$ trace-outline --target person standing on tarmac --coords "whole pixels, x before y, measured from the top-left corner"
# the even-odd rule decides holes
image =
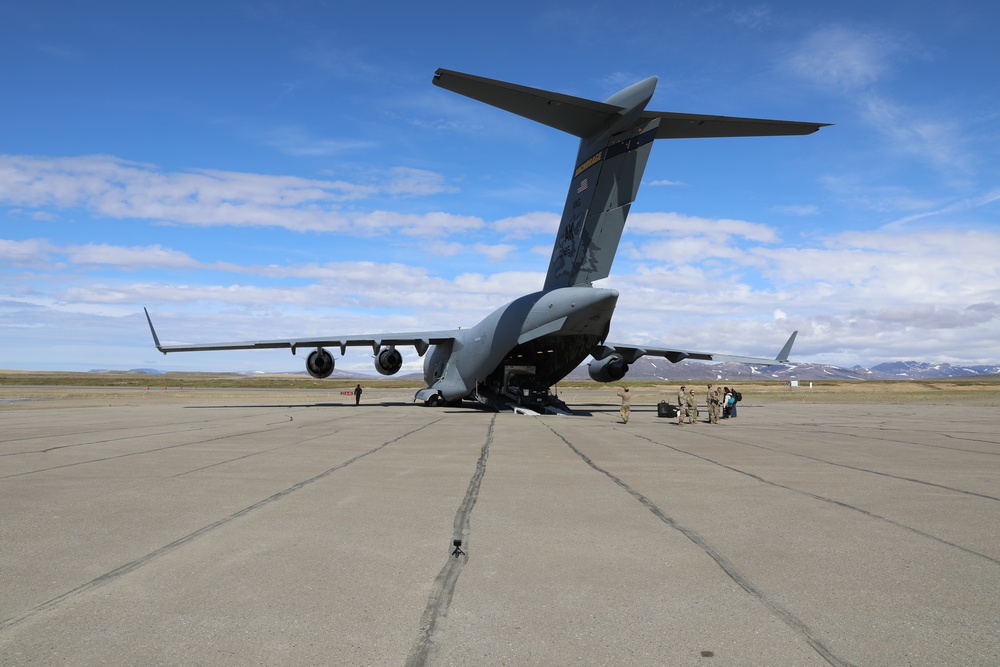
[[[361,396],[363,391],[361,387],[360,383],[358,383],[354,390],[354,394],[356,405],[359,405]]]
[[[630,413],[630,395],[628,387],[623,387],[618,390],[617,394],[621,399],[621,404],[620,411],[623,423],[627,424]]]
[[[695,395],[695,391],[692,387],[689,392],[687,399],[687,410],[689,419],[691,424],[697,424],[699,412],[697,404],[697,400]]]
[[[681,386],[677,396],[677,405],[678,425],[684,425],[684,420],[686,416],[686,406],[687,402],[686,397],[685,386]]]
[[[717,389],[713,389],[713,385],[709,384],[707,386],[707,402],[709,417],[709,424],[718,424],[719,411],[720,403]]]

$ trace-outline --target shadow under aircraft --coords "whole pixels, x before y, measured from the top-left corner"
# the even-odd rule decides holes
[[[423,359],[425,386],[413,398],[430,406],[459,404],[472,400],[489,408],[551,413],[569,410],[549,389],[589,357],[589,376],[600,383],[622,380],[632,363],[644,355],[663,357],[674,363],[684,359],[743,362],[768,366],[787,361],[797,332],[793,332],[774,359],[615,343],[607,340],[619,291],[592,286],[595,281],[608,277],[631,205],[635,198],[655,139],[795,135],[808,135],[828,124],[653,111],[646,110],[658,80],[653,76],[630,86],[599,102],[439,68],[432,79],[435,85],[579,137],[579,149],[543,288],[504,305],[470,328],[418,332],[315,336],[273,340],[198,344],[161,345],[147,310],[146,316],[156,348],[163,353],[247,349],[310,348],[305,367],[313,378],[329,378],[336,364],[331,349],[345,355],[347,346],[371,346],[379,374],[394,375],[403,365],[400,347],[412,347]]]

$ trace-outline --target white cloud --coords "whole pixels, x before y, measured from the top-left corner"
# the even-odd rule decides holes
[[[1000,231],[950,229],[898,232],[891,230],[851,232],[827,236],[819,247],[779,247],[750,244],[734,251],[721,270],[706,262],[704,253],[722,254],[692,237],[650,242],[649,248],[673,253],[674,261],[640,266],[634,274],[616,273],[606,284],[622,291],[611,335],[614,339],[747,354],[772,354],[792,329],[801,330],[796,359],[845,365],[872,364],[894,359],[996,363],[995,340],[1000,339],[1000,265],[994,259],[1000,252]],[[953,359],[941,358],[950,349]]]
[[[390,195],[403,197],[418,196],[423,196],[445,192],[454,192],[458,189],[446,185],[444,177],[440,174],[426,170],[404,167],[395,167],[390,172],[390,177],[383,188]]]
[[[796,359],[847,365],[873,363],[894,358],[940,360],[940,351],[951,349],[957,361],[995,361],[995,342],[1000,336],[1000,268],[993,259],[1000,253],[1000,232],[950,229],[899,234],[892,231],[848,232],[831,236],[814,248],[779,247],[751,240],[743,251],[732,247],[723,272],[710,267],[699,254],[706,235],[648,240],[681,249],[675,262],[658,262],[619,272],[601,284],[622,291],[611,335],[614,340],[749,354],[773,354],[793,328],[801,330]],[[165,339],[190,342],[319,334],[401,331],[470,326],[502,303],[541,288],[543,272],[466,273],[449,280],[434,275],[424,266],[364,261],[259,266],[201,263],[182,252],[157,245],[129,247],[100,244],[58,246],[38,238],[30,241],[0,241],[0,258],[48,268],[29,277],[0,274],[1,298],[14,321],[24,321],[23,309],[33,307],[31,322],[56,322],[72,313],[102,318],[131,317],[149,304]],[[179,280],[132,279],[126,272],[143,263],[178,272]],[[473,248],[502,258],[513,246]],[[146,334],[139,327],[120,342],[127,347]],[[89,274],[88,266],[118,269],[120,273]],[[219,270],[241,275],[239,280],[219,281]],[[50,335],[45,327],[33,330],[40,340]],[[306,281],[284,286],[273,279]],[[65,269],[52,262],[64,258]]]
[[[817,30],[799,43],[787,61],[795,73],[819,86],[843,97],[855,106],[863,122],[881,135],[894,153],[907,158],[915,157],[939,169],[953,169],[968,170],[972,161],[970,147],[971,142],[963,133],[963,127],[968,127],[968,120],[957,121],[955,115],[944,116],[941,112],[911,107],[893,99],[887,91],[891,79],[900,65],[907,60],[926,57],[924,52],[908,35],[879,29],[836,25]]]
[[[803,205],[799,204],[790,204],[786,205],[777,205],[772,208],[777,212],[788,215],[801,216],[814,216],[819,214],[820,210],[818,206],[814,204],[807,204]]]
[[[344,203],[384,194],[391,196],[425,195],[446,190],[441,178],[432,172],[402,168],[394,169],[381,185],[367,185],[343,181],[208,170],[165,174],[154,167],[107,156],[56,158],[0,155],[0,203],[22,207],[67,209],[86,208],[94,214],[115,219],[140,219],[200,226],[261,226],[307,231],[371,234],[395,230],[408,234],[442,235],[484,226],[478,218],[437,213],[404,215],[390,212],[353,213],[342,210]]]
[[[133,270],[151,268],[161,268],[184,269],[198,268],[202,265],[184,253],[164,248],[159,245],[128,248],[106,244],[89,244],[81,246],[70,246],[61,251],[67,255],[67,261],[75,265],[96,265],[115,266],[124,270]]]
[[[846,92],[867,88],[890,73],[898,60],[914,50],[908,39],[899,34],[867,28],[859,28],[842,25],[834,25],[822,28],[805,37],[796,47],[786,62],[796,74],[813,82],[818,86]]]
[[[431,242],[421,244],[421,248],[426,251],[429,255],[437,257],[452,257],[458,254],[466,251],[466,245],[456,242],[434,241]]]
[[[434,238],[481,229],[485,224],[483,220],[477,217],[456,215],[440,212],[434,212],[423,214],[402,214],[390,211],[375,211],[348,216],[349,224],[349,231],[359,234],[378,235],[393,230],[409,236],[424,238]]]
[[[876,185],[871,183],[861,174],[820,177],[820,181],[845,207],[892,214],[920,212],[941,207],[940,201],[930,196],[916,194],[904,187],[892,185]]]
[[[479,253],[484,254],[493,265],[504,261],[509,254],[517,249],[517,246],[506,244],[480,244],[474,245],[474,250]]]
[[[883,230],[891,230],[901,228],[907,223],[922,219],[962,212],[991,204],[1000,200],[1000,188],[994,188],[983,194],[972,198],[966,198],[951,204],[932,210],[925,211],[901,218],[883,226]]]
[[[926,117],[880,96],[869,94],[858,97],[862,104],[862,118],[884,136],[895,151],[904,156],[917,157],[937,167],[966,169],[971,158],[958,122],[953,119],[942,120]]]
[[[263,138],[265,142],[282,152],[294,156],[322,156],[341,155],[370,149],[377,145],[376,142],[350,139],[323,139],[311,136],[305,129],[297,126],[287,126],[274,129],[264,134]],[[286,92],[293,90],[286,87]]]
[[[520,239],[539,234],[551,237],[555,235],[559,227],[560,216],[556,213],[536,211],[517,216],[505,218],[495,221],[492,226],[497,231],[502,234],[505,239]]]
[[[671,234],[688,236],[709,234],[717,240],[735,236],[758,242],[773,242],[777,240],[777,236],[773,228],[763,224],[731,219],[710,219],[676,213],[636,213],[629,216],[627,229],[629,233],[653,235]]]
[[[0,261],[13,265],[29,266],[34,265],[43,265],[49,262],[50,255],[54,250],[54,246],[44,239],[32,239],[20,241],[14,240],[0,239]]]

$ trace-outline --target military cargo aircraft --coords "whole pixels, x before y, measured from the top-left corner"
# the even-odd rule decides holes
[[[645,355],[664,357],[674,363],[684,359],[743,362],[766,365],[787,361],[797,332],[793,332],[774,359],[612,343],[606,340],[619,293],[613,289],[594,287],[593,282],[608,277],[631,205],[635,199],[654,139],[798,135],[810,134],[828,124],[650,111],[646,110],[658,80],[655,76],[634,84],[600,102],[438,68],[432,81],[435,85],[579,137],[580,144],[558,232],[542,290],[516,298],[470,328],[420,332],[317,336],[272,340],[182,345],[161,345],[147,310],[146,316],[156,348],[162,353],[221,350],[289,348],[294,355],[299,348],[312,349],[306,359],[306,371],[315,378],[328,378],[335,368],[334,349],[345,355],[347,346],[371,346],[378,373],[393,376],[403,365],[400,347],[412,347],[423,359],[425,386],[413,398],[429,405],[458,405],[467,399],[496,410],[521,408],[527,403],[533,412],[562,412],[568,408],[547,390],[590,356],[589,375],[598,383],[622,380],[633,362]]]

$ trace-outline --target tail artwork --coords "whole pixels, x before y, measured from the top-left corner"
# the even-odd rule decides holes
[[[631,204],[635,200],[654,140],[664,138],[687,138],[798,135],[810,134],[826,124],[648,111],[644,110],[653,95],[658,78],[650,77],[618,92],[603,103],[438,68],[433,83],[441,87],[574,135],[581,139],[574,170],[543,289],[588,285],[609,275]]]
[[[163,353],[251,349],[311,349],[304,366],[313,378],[327,378],[335,372],[334,349],[344,355],[348,347],[370,347],[377,373],[392,376],[404,366],[400,347],[412,347],[423,360],[425,386],[413,398],[428,405],[460,405],[468,399],[495,409],[557,413],[570,411],[549,389],[591,356],[587,373],[597,382],[615,382],[623,378],[632,363],[643,356],[661,357],[675,363],[685,359],[773,365],[787,361],[797,333],[793,333],[774,359],[611,342],[607,338],[619,293],[613,289],[594,287],[593,282],[609,276],[631,204],[635,200],[654,140],[670,138],[800,135],[811,134],[827,124],[646,111],[658,80],[650,76],[599,102],[438,68],[433,84],[579,137],[577,157],[543,288],[505,304],[473,326],[447,330],[308,336],[280,339],[195,344],[161,343],[147,311],[146,318],[156,349]]]

